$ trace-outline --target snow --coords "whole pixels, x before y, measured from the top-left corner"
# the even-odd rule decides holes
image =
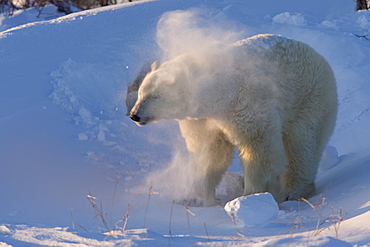
[[[204,1],[158,0],[110,6],[51,19],[60,15],[51,8],[37,19],[38,10],[19,11],[12,17],[0,13],[0,166],[0,246],[131,246],[135,245],[168,246],[230,246],[234,245],[263,246],[370,246],[370,154],[369,150],[370,142],[370,87],[368,76],[370,69],[370,11],[355,12],[355,2],[350,0],[304,1],[283,0],[279,1],[223,0]],[[255,227],[236,226],[221,205],[212,207],[188,207],[174,203],[170,195],[146,183],[147,177],[165,170],[175,159],[176,152],[183,149],[184,144],[175,121],[162,122],[139,128],[126,115],[125,99],[128,84],[132,82],[144,64],[158,57],[159,46],[156,42],[158,20],[165,12],[182,10],[184,14],[196,12],[200,7],[202,15],[191,24],[200,30],[217,31],[208,33],[224,41],[246,38],[259,33],[279,34],[308,43],[325,57],[332,66],[337,80],[340,106],[336,128],[324,156],[316,179],[317,193],[307,201],[287,202],[280,205],[277,218],[265,226]],[[240,166],[236,156],[230,169],[217,189],[217,194],[227,201],[240,196]],[[176,177],[161,177],[173,189],[183,174],[178,172]],[[87,199],[87,195],[94,196],[98,211],[94,209]],[[201,32],[194,34],[194,41],[201,35],[208,35]],[[262,213],[260,209],[252,209],[254,213]]]
[[[258,193],[251,195],[238,197],[231,201],[227,202],[224,208],[227,213],[231,218],[236,225],[244,227],[258,227],[265,226],[269,224],[278,217],[279,210],[278,203],[276,202],[271,194],[266,192],[267,193]]]
[[[288,12],[284,12],[273,17],[272,19],[273,23],[280,24],[287,24],[297,26],[302,26],[306,23],[305,22],[304,16],[299,13],[297,14],[291,14]]]

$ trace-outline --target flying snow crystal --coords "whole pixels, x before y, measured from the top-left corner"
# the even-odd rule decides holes
[[[239,197],[227,203],[224,208],[227,213],[238,226],[255,227],[265,226],[269,224],[278,217],[279,209],[278,205],[271,194],[266,192],[267,193],[259,193],[247,196]]]
[[[193,9],[185,11],[174,11],[168,12],[163,15],[158,23],[156,40],[162,52],[162,60],[169,60],[185,53],[196,53],[205,56],[217,53],[219,49],[225,48],[225,46],[232,44],[243,37],[244,37],[241,31],[236,29],[227,19],[212,19],[207,13],[207,12],[200,9]]]

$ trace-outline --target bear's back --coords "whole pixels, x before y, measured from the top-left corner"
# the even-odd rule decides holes
[[[236,64],[239,64],[238,71],[248,71],[248,79],[244,81],[249,91],[253,90],[257,92],[263,90],[265,94],[264,99],[272,99],[276,102],[284,102],[282,109],[288,112],[300,105],[304,105],[304,102],[313,102],[334,110],[337,103],[336,85],[334,75],[331,67],[325,59],[311,47],[305,43],[281,36],[268,34],[258,35],[239,41],[235,45],[235,52]],[[295,115],[294,113],[289,115]]]
[[[265,60],[264,62],[271,63],[277,62],[282,63],[291,63],[302,62],[302,60],[308,60],[306,59],[302,59],[302,55],[305,56],[312,56],[313,54],[317,55],[321,57],[315,50],[308,45],[304,43],[290,38],[284,37],[280,35],[268,34],[259,34],[246,39],[238,41],[234,45],[236,53],[242,55],[235,55],[240,58],[248,58],[255,63]]]
[[[257,71],[264,71],[260,74],[268,75],[276,78],[277,86],[285,86],[287,82],[283,81],[295,80],[290,82],[296,85],[301,83],[305,84],[299,86],[307,89],[311,88],[323,83],[334,84],[330,86],[335,88],[335,80],[331,67],[323,56],[318,53],[311,47],[305,43],[278,35],[266,34],[261,34],[234,43],[236,64],[244,64],[240,67],[249,68],[249,73],[254,73]]]
[[[285,46],[292,43],[299,42],[292,39],[284,37],[280,35],[268,34],[260,34],[236,42],[234,46],[241,46],[251,51],[266,51],[277,45],[280,45]]]

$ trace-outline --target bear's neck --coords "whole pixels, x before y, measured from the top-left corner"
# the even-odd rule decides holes
[[[236,84],[231,80],[227,83],[217,80],[207,83],[202,84],[201,86],[195,93],[193,105],[193,111],[191,115],[195,118],[223,118],[228,115],[228,114],[233,107],[236,97],[235,93],[236,91]]]

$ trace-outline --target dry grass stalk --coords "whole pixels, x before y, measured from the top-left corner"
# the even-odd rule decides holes
[[[98,199],[90,194],[86,196],[92,206],[95,212],[95,214],[94,218],[95,218],[99,217],[104,225],[106,229],[109,233],[113,233],[112,232],[103,214],[102,203],[100,203],[100,209],[95,201],[96,199]]]
[[[339,212],[335,214],[335,208],[327,203],[325,198],[320,195],[315,205],[314,205],[307,200],[303,198],[300,200],[305,202],[313,209],[313,213],[317,213],[318,217],[315,230],[313,231],[311,236],[315,236],[319,235],[325,230],[330,230],[332,226],[334,230],[336,238],[338,238],[339,234],[339,228],[341,223],[344,219],[346,214],[345,213],[342,208],[339,208]],[[332,214],[326,217],[323,217],[321,212],[324,208],[324,206],[330,206],[331,210],[332,210]],[[324,227],[322,226],[327,223],[331,225]]]
[[[149,205],[151,194],[160,194],[157,192],[152,191],[153,186],[152,185],[149,189],[148,197],[145,211],[144,222],[143,226],[145,229],[146,225],[146,222],[147,216]]]
[[[126,213],[122,218],[122,220],[119,220],[119,221],[115,223],[115,228],[120,230],[122,234],[123,237],[125,235],[125,231],[129,217],[129,214],[131,210],[132,206],[131,204],[128,204],[128,207]],[[122,227],[117,226],[119,225],[117,224],[122,223]]]

